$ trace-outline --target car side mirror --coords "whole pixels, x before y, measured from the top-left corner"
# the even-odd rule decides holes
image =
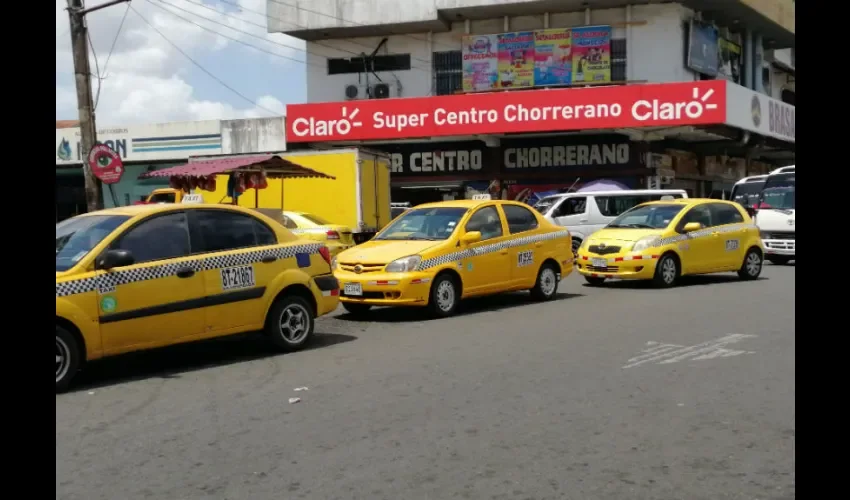
[[[460,239],[463,244],[468,245],[480,241],[482,237],[481,231],[471,231],[464,234]]]
[[[697,222],[692,222],[685,224],[683,228],[683,233],[688,233],[696,231],[703,229],[703,225],[701,223]]]
[[[96,269],[109,270],[116,267],[122,267],[131,265],[135,262],[132,253],[127,250],[117,249],[108,250],[100,255],[96,262]]]

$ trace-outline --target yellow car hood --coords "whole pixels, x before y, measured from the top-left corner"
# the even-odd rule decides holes
[[[588,244],[593,244],[601,242],[619,242],[624,243],[629,242],[633,243],[647,236],[661,236],[663,230],[655,229],[616,228],[604,228],[590,235]]]
[[[371,240],[339,254],[338,258],[339,262],[370,264],[387,264],[399,258],[420,254],[425,251],[431,248],[445,243],[445,241],[394,240]]]

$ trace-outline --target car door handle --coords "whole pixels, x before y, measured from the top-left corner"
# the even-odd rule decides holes
[[[498,253],[500,253],[500,255],[506,255],[508,254],[508,250],[502,250]]]
[[[191,267],[183,267],[176,272],[177,277],[180,278],[187,278],[191,277],[195,275],[195,270]]]
[[[541,242],[537,242],[536,244],[535,242],[535,247],[537,247],[538,248],[543,246],[543,243]]]
[[[583,223],[588,222],[588,219],[580,219],[580,222]]]
[[[277,259],[276,257],[272,255],[270,255],[263,257],[261,260],[262,263],[271,263],[276,261]]]

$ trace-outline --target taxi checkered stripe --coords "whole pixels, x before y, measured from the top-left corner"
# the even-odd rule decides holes
[[[417,268],[418,271],[422,271],[467,258],[486,254],[499,251],[510,248],[527,245],[533,243],[552,240],[563,237],[569,237],[569,230],[558,231],[542,234],[521,237],[468,249],[457,251],[427,259],[421,261]]]
[[[167,277],[176,274],[178,270],[188,267],[201,271],[256,263],[269,256],[281,259],[293,258],[298,253],[316,254],[323,245],[316,244],[289,246],[203,258],[187,260],[159,265],[154,265],[123,271],[112,272],[99,277],[92,277],[56,283],[56,296],[61,297],[89,292],[99,289],[110,289],[120,285]]]

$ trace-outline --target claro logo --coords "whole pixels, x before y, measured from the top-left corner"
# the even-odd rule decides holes
[[[292,130],[293,134],[299,137],[312,136],[318,137],[338,135],[346,135],[350,133],[352,129],[364,125],[359,121],[354,121],[359,114],[360,110],[356,107],[349,113],[348,108],[343,106],[341,119],[332,120],[320,120],[313,118],[298,118],[293,121],[292,126]]]
[[[631,109],[632,116],[636,121],[659,120],[663,121],[670,120],[679,120],[684,118],[695,119],[701,117],[706,110],[713,110],[717,108],[717,104],[712,103],[708,103],[708,101],[714,93],[714,89],[709,89],[700,97],[699,92],[699,88],[693,88],[693,100],[687,101],[667,102],[659,99],[647,100],[639,100],[634,103]]]

